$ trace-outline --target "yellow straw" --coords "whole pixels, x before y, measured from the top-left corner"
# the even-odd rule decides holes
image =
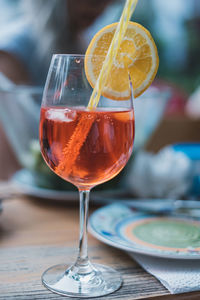
[[[138,0],[127,0],[124,7],[120,20],[118,24],[114,35],[107,54],[103,64],[94,88],[88,104],[88,109],[92,109],[96,107],[97,107],[101,94],[102,91],[105,85],[113,63],[117,55],[119,48],[127,29],[128,25],[128,23],[136,7]]]

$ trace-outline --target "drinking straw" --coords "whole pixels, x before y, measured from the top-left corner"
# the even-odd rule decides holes
[[[128,25],[128,23],[136,7],[138,0],[127,0],[125,5],[119,22],[112,40],[107,54],[103,64],[97,80],[94,88],[88,105],[88,109],[92,109],[96,107],[97,106],[103,89],[105,85],[113,63],[116,57],[122,41],[127,29]]]
[[[109,48],[108,52],[104,61],[99,75],[94,88],[87,107],[90,111],[91,110],[97,107],[102,91],[105,85],[112,66],[113,62],[116,57],[121,43],[123,39],[127,29],[129,21],[136,7],[138,0],[126,0],[126,2],[119,22]],[[95,118],[94,114],[91,114],[91,117],[86,120],[84,117],[80,118],[75,130],[72,135],[69,141],[63,151],[64,158],[58,165],[55,170],[58,174],[62,176],[67,167],[68,173],[69,174],[76,159],[80,152],[80,150],[88,135]]]

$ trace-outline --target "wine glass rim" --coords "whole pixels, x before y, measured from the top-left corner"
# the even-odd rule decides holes
[[[91,54],[60,54],[54,53],[56,54],[53,54],[52,58],[54,59],[62,57],[66,58],[64,57],[73,57],[71,58],[76,57],[74,58],[80,57],[78,58],[90,57],[95,56]],[[100,57],[99,56],[105,57],[106,56],[100,55],[95,55],[97,54],[94,55]]]
[[[80,56],[85,56],[85,54],[70,54],[60,53],[57,53],[53,54],[53,57],[58,57],[62,56],[60,57],[64,56],[62,57],[69,56],[73,56],[71,57]]]

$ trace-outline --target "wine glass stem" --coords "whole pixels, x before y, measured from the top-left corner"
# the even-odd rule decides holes
[[[90,273],[93,269],[92,266],[89,261],[88,256],[87,236],[87,229],[88,217],[89,197],[90,191],[88,190],[79,190],[80,204],[80,232],[79,247],[79,251],[77,259],[75,265],[79,270],[82,274]]]

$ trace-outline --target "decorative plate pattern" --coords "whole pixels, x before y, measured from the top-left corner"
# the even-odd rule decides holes
[[[118,204],[112,204],[96,210],[91,216],[89,220],[89,231],[97,238],[105,243],[118,248],[129,251],[154,256],[170,258],[185,259],[200,259],[200,222],[195,221],[195,222],[188,219],[169,217],[160,217],[132,211],[131,209],[124,205]]]

